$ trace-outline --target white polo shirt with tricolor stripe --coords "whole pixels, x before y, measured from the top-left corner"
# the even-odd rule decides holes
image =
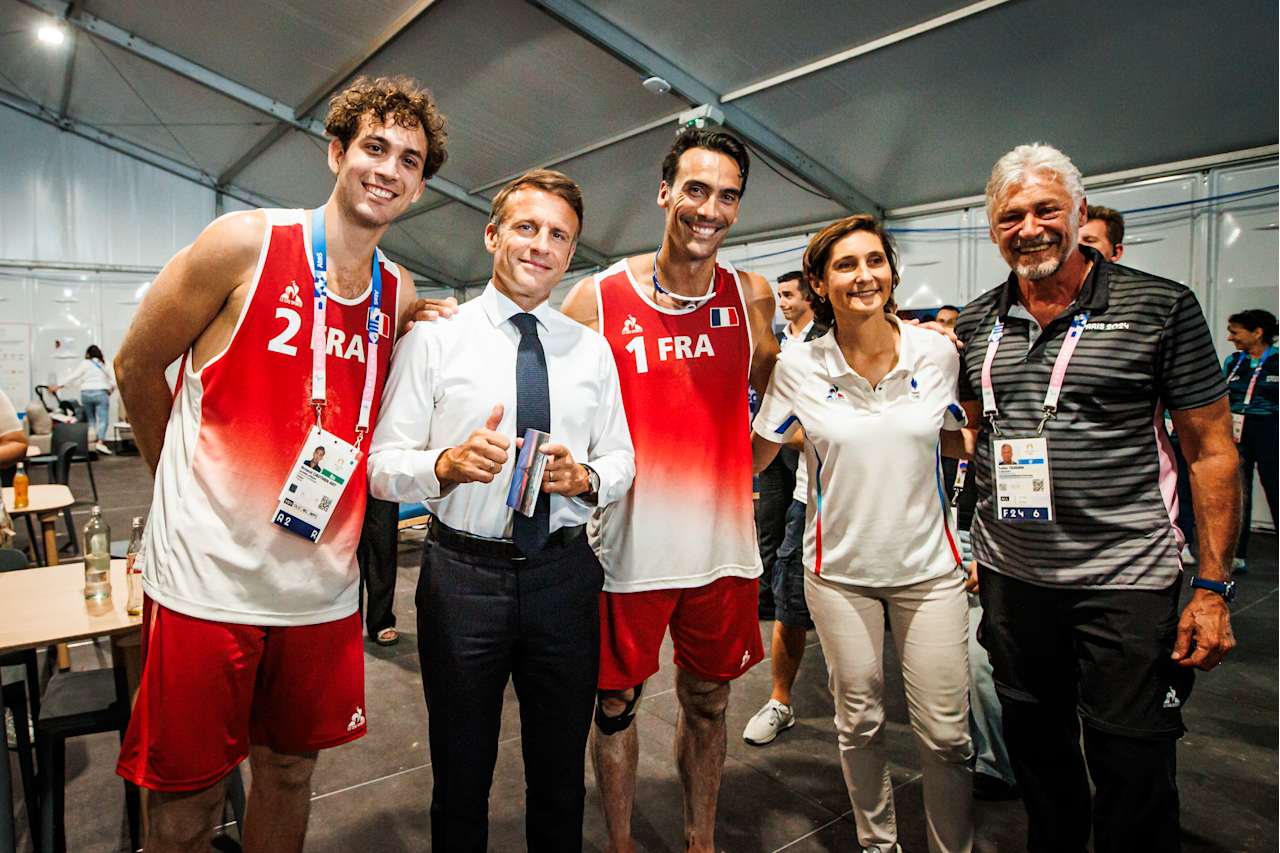
[[[960,428],[964,417],[955,399],[960,357],[945,336],[891,319],[900,329],[898,362],[875,388],[849,366],[832,333],[806,343],[793,343],[782,352],[754,423],[755,433],[770,441],[785,442],[799,426],[806,430],[805,457],[809,480],[803,562],[806,569],[834,582],[875,587],[908,585],[947,574],[960,563],[939,456],[940,430]]]

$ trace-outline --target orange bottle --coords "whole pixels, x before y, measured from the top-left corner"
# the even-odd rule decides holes
[[[26,508],[29,504],[29,479],[24,466],[21,462],[18,465],[13,481],[14,493],[14,505],[15,509]]]

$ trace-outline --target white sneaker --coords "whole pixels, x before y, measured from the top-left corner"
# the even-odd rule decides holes
[[[744,730],[743,739],[748,743],[754,745],[764,745],[773,741],[779,733],[794,726],[796,721],[793,709],[789,706],[771,698],[749,721]]]
[[[104,442],[99,441],[95,445],[95,450],[102,454],[109,455],[113,455],[113,451],[110,450]]]
[[[1180,560],[1183,564],[1190,565],[1196,564],[1196,558],[1189,545],[1184,545],[1180,553]]]

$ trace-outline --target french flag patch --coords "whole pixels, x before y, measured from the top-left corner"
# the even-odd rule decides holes
[[[722,307],[710,309],[710,326],[714,328],[735,327],[739,325],[738,313],[736,307]]]

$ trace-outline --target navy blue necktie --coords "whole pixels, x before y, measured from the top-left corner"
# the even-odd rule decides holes
[[[545,353],[537,333],[537,320],[531,313],[517,313],[509,319],[521,333],[516,362],[516,436],[523,436],[527,428],[550,432],[550,405],[549,384]],[[532,555],[543,550],[549,535],[549,517],[550,495],[540,492],[533,516],[527,517],[518,511],[513,518],[513,541],[523,554]],[[540,488],[539,484],[530,488]]]

